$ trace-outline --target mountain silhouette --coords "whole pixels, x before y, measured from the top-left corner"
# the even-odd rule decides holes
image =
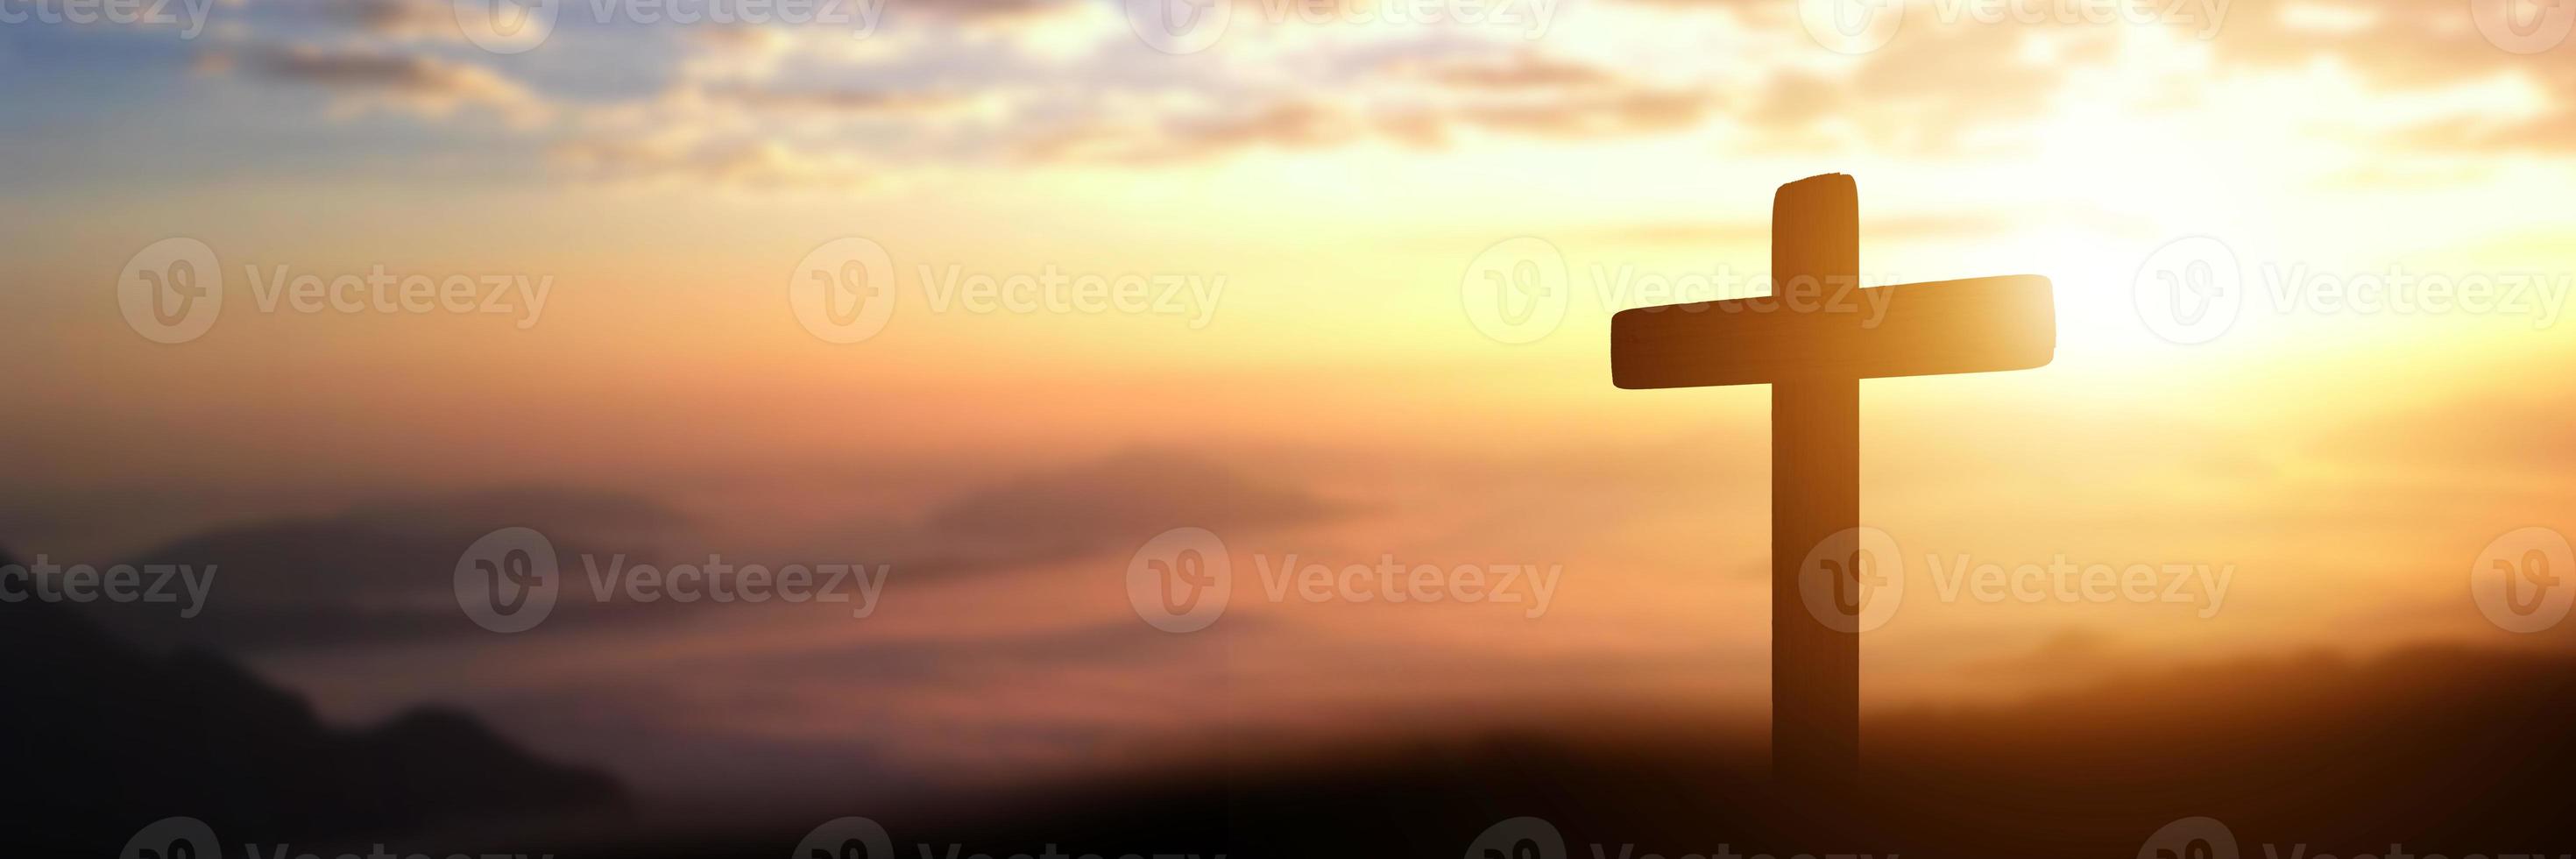
[[[546,618],[547,629],[667,620],[715,605],[708,602],[638,602],[596,590],[582,557],[624,556],[636,565],[721,555],[737,564],[812,563],[813,557],[769,557],[708,544],[686,517],[651,496],[614,491],[521,487],[458,494],[389,498],[318,515],[229,524],[163,541],[119,561],[130,565],[173,564],[218,571],[214,597],[193,617],[180,618],[168,605],[93,603],[83,608],[120,637],[154,647],[199,646],[246,654],[358,645],[420,643],[488,635],[454,604],[454,575],[460,553],[482,536],[504,526],[531,526],[548,537],[556,551],[562,594]],[[1137,543],[1176,525],[1252,529],[1308,522],[1344,513],[1345,507],[1294,484],[1250,474],[1204,457],[1165,448],[1135,448],[1092,460],[1004,476],[928,509],[919,518],[845,529],[862,536],[822,557],[890,564],[909,580],[1011,570],[1108,551],[1127,552]]]
[[[422,707],[360,731],[325,726],[306,702],[209,651],[184,647],[161,655],[116,638],[84,614],[58,604],[29,600],[0,604],[0,651],[10,655],[0,673],[0,734],[10,738],[0,802],[11,818],[32,823],[0,828],[7,855],[114,855],[127,837],[159,818],[184,815],[206,821],[227,840],[283,841],[383,836],[435,827],[502,825],[554,815],[615,813],[627,803],[621,788],[603,773],[539,761],[460,712]],[[0,553],[0,566],[19,563]]]
[[[358,504],[332,514],[229,525],[168,540],[121,561],[130,565],[175,564],[217,571],[215,594],[195,617],[180,618],[165,605],[94,603],[85,609],[120,637],[155,647],[198,646],[248,653],[369,643],[417,642],[488,634],[455,606],[454,575],[459,556],[479,538],[500,527],[531,526],[547,536],[557,551],[565,597],[547,620],[554,628],[669,617],[686,606],[597,600],[577,558],[584,554],[625,554],[638,563],[656,561],[686,520],[667,508],[642,496],[596,491],[521,488]]]

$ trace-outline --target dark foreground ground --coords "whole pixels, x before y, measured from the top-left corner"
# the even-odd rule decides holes
[[[553,854],[571,857],[860,859],[1102,855],[1523,859],[1860,854],[1947,857],[2547,857],[2576,853],[2576,667],[2565,648],[2517,652],[2426,646],[2360,662],[2319,656],[2206,665],[2106,683],[2086,691],[1985,710],[1884,712],[1868,722],[1864,787],[1834,802],[1784,802],[1770,793],[1759,732],[1714,737],[1703,725],[1568,720],[1582,729],[1494,736],[1470,741],[1301,750],[1118,781],[1032,785],[1009,797],[925,798],[911,810],[854,808],[675,834],[598,773],[529,756],[461,716],[425,710],[363,731],[322,727],[298,700],[206,653],[146,654],[65,613],[21,604],[1,613],[0,857],[123,856],[133,859],[361,855],[383,841],[394,855]],[[134,839],[147,824],[174,815],[203,817],[222,847],[185,853],[163,835]],[[816,829],[836,814],[869,815],[885,837],[848,827]]]
[[[1043,855],[1188,854],[1269,857],[1454,857],[1511,859],[1864,854],[1939,857],[2483,857],[2576,855],[2576,663],[2557,655],[2424,647],[2358,663],[2321,656],[2212,665],[2128,680],[2004,709],[1888,713],[1869,724],[1868,782],[1858,795],[1829,805],[1778,801],[1769,791],[1758,737],[1715,743],[1673,726],[1597,732],[1591,739],[1525,737],[1292,756],[1123,785],[1069,785],[958,813],[879,817],[894,856]],[[794,820],[772,829],[681,838],[636,837],[596,847],[602,856],[842,858],[837,832],[801,845],[820,821]]]

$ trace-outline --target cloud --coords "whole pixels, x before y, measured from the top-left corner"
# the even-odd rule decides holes
[[[564,114],[572,128],[544,142],[567,177],[582,180],[677,182],[766,189],[879,187],[886,176],[943,167],[1031,169],[1060,164],[1114,164],[1143,170],[1270,151],[1314,152],[1373,146],[1429,152],[1493,137],[1572,144],[1707,132],[1714,151],[1741,156],[1893,151],[1914,157],[2026,154],[2067,133],[2048,122],[2081,102],[2140,125],[2238,110],[2253,85],[2342,69],[2362,87],[2343,102],[2283,104],[2280,136],[2338,135],[2353,148],[2439,152],[2563,151],[2576,137],[2576,66],[2507,54],[2482,38],[2466,9],[2370,0],[2233,1],[2206,42],[2202,22],[1975,21],[1914,0],[1895,39],[1865,56],[1834,55],[1813,43],[1790,2],[1630,0],[1564,20],[1545,45],[1455,25],[1269,26],[1242,14],[1222,46],[1181,62],[1134,43],[1115,10],[1071,0],[971,0],[891,5],[879,30],[860,40],[838,31],[752,26],[603,29],[596,42],[660,88],[640,97],[609,96],[564,65],[517,63],[522,80],[467,62],[387,47],[455,32],[454,9],[437,0],[287,1],[277,8],[365,35],[330,47],[252,49],[207,62],[345,93],[344,106],[382,106],[462,124],[494,113],[522,131]],[[252,37],[279,39],[292,25],[253,15]],[[2361,115],[2355,107],[2401,100],[2412,106]]]
[[[2223,5],[2165,5],[2153,22],[2095,21],[2046,3],[2014,3],[2002,8],[2055,13],[2036,20],[1991,22],[1940,14],[1941,4],[1915,0],[1906,5],[1902,26],[1886,45],[1863,55],[1774,65],[1749,106],[1746,144],[1759,151],[1799,151],[1830,143],[1934,154],[1962,151],[1984,136],[2060,113],[2069,99],[2124,107],[2130,116],[2211,107],[2259,79],[2329,73],[2352,76],[2361,92],[2344,101],[2313,100],[2278,104],[2277,118],[2288,123],[2303,113],[2319,113],[2352,130],[2355,144],[2418,152],[2563,151],[2576,144],[2576,65],[2508,53],[2479,33],[2470,4],[2427,4],[2385,0],[2233,0]],[[1765,30],[1804,37],[1795,5],[1677,2],[1646,5],[1669,8],[1721,8],[1747,16]],[[2500,80],[2521,82],[2537,92],[2534,98],[2482,98],[2471,89],[2492,88]],[[2411,100],[2432,109],[2403,110]]]
[[[682,180],[753,189],[841,189],[866,185],[875,174],[867,165],[849,154],[802,151],[774,141],[700,142],[585,140],[558,144],[551,151],[552,160],[585,179],[614,184],[646,184]]]
[[[1584,139],[1681,132],[1703,123],[1717,107],[1715,95],[1705,89],[1647,83],[1598,66],[1522,50],[1498,56],[1434,61],[1403,59],[1388,63],[1352,89],[1361,96],[1295,95],[1243,107],[1181,107],[1162,113],[1094,121],[1023,143],[1021,153],[1040,161],[1092,161],[1142,165],[1203,160],[1259,149],[1314,150],[1379,141],[1416,149],[1441,148],[1464,134],[1479,132],[1531,138]]]
[[[1581,93],[1530,102],[1475,105],[1458,110],[1459,121],[1486,129],[1552,137],[1591,138],[1679,131],[1695,126],[1708,116],[1712,105],[1703,94],[1685,91],[1628,90],[1599,93]]]
[[[199,56],[198,69],[210,73],[241,72],[259,80],[321,87],[353,100],[343,106],[354,108],[382,107],[434,119],[451,117],[466,108],[479,108],[519,126],[534,125],[552,113],[544,99],[520,84],[485,67],[422,54],[367,48],[331,48],[297,44],[293,45],[258,45],[237,49],[218,49]]]
[[[856,88],[788,88],[745,86],[727,86],[704,89],[702,95],[711,100],[738,104],[761,110],[814,111],[830,113],[892,115],[922,113],[955,108],[967,103],[965,98],[948,93]]]
[[[1444,86],[1466,90],[1511,91],[1547,88],[1605,88],[1624,83],[1623,79],[1605,69],[1581,63],[1554,59],[1533,52],[1523,51],[1492,59],[1474,58],[1433,63],[1403,58],[1390,66],[1398,74],[1422,78]]]
[[[457,19],[458,6],[437,0],[344,0],[320,3],[320,15],[377,34],[401,37],[423,37],[462,38],[463,34]]]
[[[1340,513],[1341,506],[1299,489],[1252,476],[1205,459],[1167,450],[1137,449],[1095,461],[1011,479],[971,491],[932,511],[925,521],[926,531],[975,545],[997,542],[1031,546],[1098,547],[1137,543],[1173,527],[1272,527],[1310,522]]]
[[[1068,10],[1080,5],[1081,0],[927,0],[903,7],[904,11],[914,11],[960,19],[1004,19],[1023,18]]]

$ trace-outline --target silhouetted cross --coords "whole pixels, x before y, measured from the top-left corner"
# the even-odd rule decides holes
[[[2029,275],[1860,288],[1856,189],[1848,174],[1826,174],[1783,185],[1773,203],[1772,296],[1626,310],[1614,315],[1611,337],[1614,384],[1626,389],[1772,384],[1772,741],[1774,778],[1791,786],[1831,791],[1849,788],[1858,770],[1858,645],[1862,561],[1857,550],[1859,379],[2009,370],[2045,366],[2054,356],[2055,328],[2049,280]],[[1802,570],[1812,587],[1801,592]]]

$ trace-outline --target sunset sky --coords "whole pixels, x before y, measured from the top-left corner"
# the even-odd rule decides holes
[[[2525,525],[2576,530],[2576,340],[2565,317],[2576,265],[2576,44],[2489,36],[2479,3],[2244,1],[2149,10],[2151,20],[1982,21],[1951,2],[1911,3],[1883,46],[1817,38],[1791,0],[1563,0],[1515,0],[1508,23],[1349,3],[1320,18],[1243,0],[1203,51],[1160,51],[1122,4],[1092,0],[888,0],[873,25],[684,25],[572,0],[536,44],[478,45],[476,0],[225,0],[168,24],[0,24],[0,348],[9,363],[0,541],[18,555],[109,562],[193,536],[281,522],[360,523],[374,504],[481,514],[477,493],[509,489],[557,542],[619,552],[892,563],[880,609],[864,620],[810,607],[708,608],[642,625],[551,625],[526,634],[239,644],[249,662],[345,720],[428,700],[463,704],[545,753],[605,764],[657,798],[1122,766],[1241,736],[1357,736],[1580,712],[1763,711],[1768,585],[1768,397],[1762,389],[1616,391],[1608,378],[1608,318],[1621,308],[1759,293],[1775,187],[1815,173],[1852,173],[1861,192],[1863,277],[1876,284],[2033,272],[2056,283],[2058,359],[2041,370],[1864,383],[1863,521],[1896,539],[1910,576],[1902,611],[1863,638],[1868,704],[1993,699],[2136,667],[2319,647],[2354,652],[2432,638],[2515,644],[2471,603],[2466,577],[2491,539]],[[1547,607],[1267,602],[1254,570],[1290,554],[1325,563],[1534,564],[1563,570]],[[2179,564],[2233,572],[2219,605],[1942,600],[1926,565]],[[366,273],[524,277],[546,301],[492,314],[263,309],[259,280]],[[1153,630],[1127,602],[1130,553],[1183,525],[1222,536],[1238,583],[1227,615],[1202,634]],[[811,253],[848,236],[886,249],[896,302],[881,331],[852,344],[816,336],[789,297]],[[141,251],[179,236],[219,257],[221,316],[185,343],[148,340],[117,298]],[[942,284],[1044,272],[1186,284],[1165,308],[977,312]],[[2241,277],[2242,310],[2208,342],[2176,343],[2138,300],[2184,249]],[[1564,275],[1562,318],[1496,332],[1472,315],[1487,273],[1534,248]],[[2336,305],[2338,289],[2385,295],[2392,277],[2497,284],[2493,306]],[[353,600],[445,595],[447,557]],[[212,603],[282,598],[254,569],[226,567]],[[2576,6],[2507,6],[2564,38]]]

